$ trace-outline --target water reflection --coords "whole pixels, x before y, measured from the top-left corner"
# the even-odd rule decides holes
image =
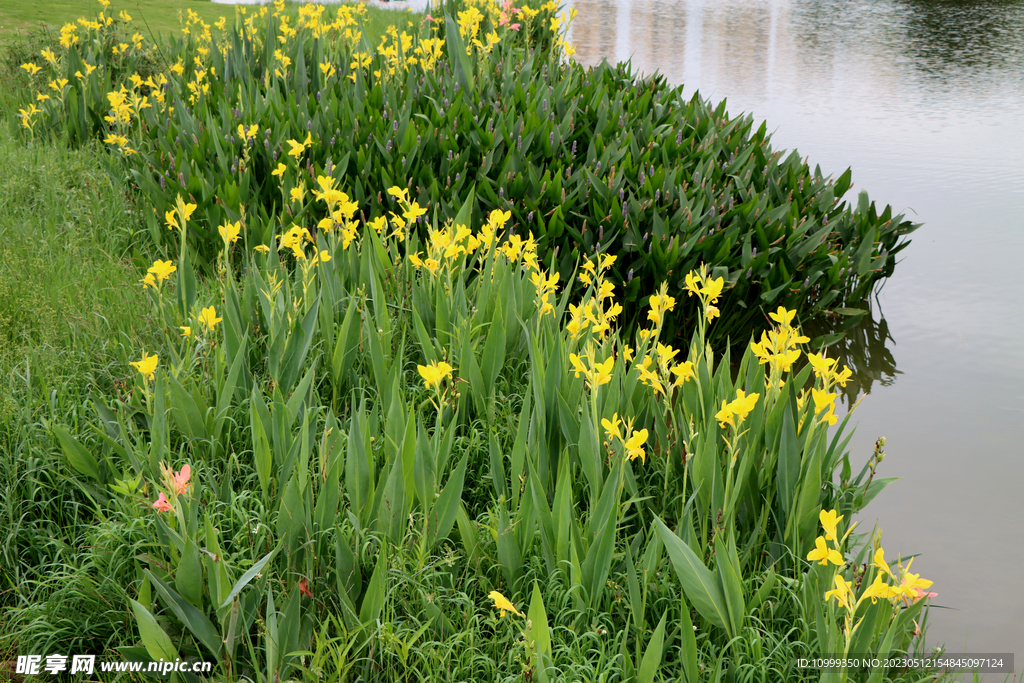
[[[824,342],[830,342],[825,351],[828,357],[838,359],[838,368],[849,367],[853,374],[845,387],[838,388],[842,402],[848,407],[853,406],[860,397],[871,392],[875,384],[882,387],[890,386],[901,372],[896,368],[896,361],[890,346],[895,346],[896,342],[891,333],[888,323],[876,298],[850,307],[866,311],[861,315],[848,316],[838,315],[811,321],[804,325],[802,331],[811,338],[810,347],[814,348]]]
[[[1024,309],[1019,275],[1024,256],[1024,14],[1024,1],[982,0],[576,0],[578,15],[570,31],[581,64],[630,60],[636,72],[661,72],[688,97],[696,90],[715,103],[727,97],[730,115],[752,112],[756,123],[766,119],[775,149],[797,148],[826,174],[837,175],[852,166],[856,191],[867,188],[872,198],[923,225],[868,314],[859,320],[835,319],[808,333],[846,333],[829,351],[856,372],[846,398],[870,391],[852,421],[859,426],[850,444],[855,459],[869,456],[876,437],[887,436],[889,454],[879,474],[904,478],[873,502],[861,524],[870,529],[877,518],[894,553],[923,555],[919,562],[949,610],[933,610],[928,644],[946,643],[959,652],[1024,652],[1024,586],[1005,581],[1024,564],[1024,532],[1020,504],[1024,483],[1024,390]]]

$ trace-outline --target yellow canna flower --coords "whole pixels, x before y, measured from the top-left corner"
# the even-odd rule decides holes
[[[408,192],[409,192],[407,188],[402,188],[396,185],[397,186],[393,186],[387,190],[387,194],[397,199],[401,202],[408,202]]]
[[[225,244],[237,242],[240,237],[241,224],[239,220],[232,223],[229,221],[217,228],[221,237]]]
[[[821,510],[819,516],[820,522],[825,532],[825,539],[830,540],[834,542],[838,542],[837,531],[838,522],[845,517],[841,515],[837,516],[837,511],[833,509],[829,511]]]
[[[826,378],[830,376],[838,361],[836,359],[832,359],[808,352],[807,357],[814,370],[815,375],[820,378]]]
[[[825,595],[826,600],[834,598],[849,611],[853,611],[852,599],[853,599],[852,583],[845,580],[842,576],[837,574],[834,579],[836,587],[833,591],[828,591]]]
[[[693,362],[687,361],[676,365],[671,368],[671,372],[676,376],[676,380],[673,382],[673,386],[680,386],[690,379],[694,379],[695,375]]]
[[[638,432],[633,432],[630,437],[624,444],[626,451],[628,457],[632,460],[639,456],[645,464],[645,452],[642,447],[648,437],[648,429],[642,429]]]
[[[155,354],[149,357],[144,350],[142,360],[129,363],[134,367],[148,380],[154,380],[155,370],[158,364],[158,356]]]
[[[382,234],[383,230],[387,227],[387,219],[382,215],[375,218],[369,222],[369,225],[374,228],[378,235]]]
[[[301,203],[304,200],[305,190],[304,186],[300,185],[292,188],[291,187],[290,194],[292,201]]]
[[[730,405],[730,410],[739,418],[740,423],[746,418],[756,405],[759,395],[757,392],[746,396],[744,390],[738,388],[737,393],[737,398]]]
[[[182,332],[182,336],[188,338],[192,336],[192,330],[190,326],[179,326]]]
[[[166,261],[156,260],[147,272],[153,274],[157,279],[159,283],[167,280],[171,273],[175,272],[176,268],[170,260]]]
[[[823,537],[820,536],[815,539],[816,548],[810,551],[807,556],[807,561],[820,561],[820,565],[826,565],[830,562],[838,566],[842,566],[844,562],[842,555],[838,550],[828,547]]]
[[[875,567],[876,567],[886,574],[888,574],[891,578],[895,579],[895,578],[888,563],[884,560],[884,549],[880,547],[875,552],[873,563]]]
[[[623,349],[622,354],[624,361],[628,363],[633,359],[634,350],[628,345],[624,345]]]
[[[418,217],[427,213],[427,209],[419,207],[418,202],[412,202],[408,209],[403,214],[403,216],[409,224],[414,223]]]
[[[724,277],[720,277],[714,281],[709,279],[705,281],[705,285],[701,288],[700,293],[705,296],[712,303],[717,303],[718,298],[724,286]]]
[[[688,295],[700,294],[700,281],[699,276],[692,271],[685,276],[685,285]]]
[[[885,581],[882,573],[878,573],[873,582],[862,594],[858,602],[865,599],[870,598],[874,605],[879,598],[886,599],[891,599],[899,596],[901,591],[890,586]]]
[[[770,312],[769,317],[773,320],[781,325],[789,327],[796,314],[796,310],[788,311],[782,306],[779,306],[776,312]]]
[[[723,400],[721,409],[716,414],[716,419],[719,423],[720,427],[724,429],[727,424],[735,428],[734,414],[731,409],[731,405],[727,401]]]
[[[439,390],[441,382],[450,376],[453,370],[452,366],[443,361],[438,363],[433,363],[427,366],[418,365],[417,368],[421,376],[424,380],[425,386],[432,389]]]
[[[507,612],[511,612],[521,617],[525,616],[517,610],[512,603],[499,592],[497,591],[491,591],[488,598],[494,601],[494,607],[499,610],[499,615],[503,618]]]
[[[619,427],[621,423],[618,414],[614,412],[612,420],[608,420],[607,418],[603,418],[601,422],[602,426],[605,430],[606,435],[608,438],[615,437],[622,441],[621,431]]]
[[[209,331],[212,332],[217,324],[223,320],[220,318],[216,317],[215,307],[211,306],[210,307],[203,309],[198,317],[199,323]]]
[[[154,289],[158,289],[158,284],[153,274],[148,272],[140,282],[144,284],[144,289],[152,287]]]
[[[272,172],[272,176],[277,176],[279,177],[283,175],[287,168],[285,164],[279,163],[276,169]]]
[[[267,245],[260,244],[254,247],[254,250],[259,252],[265,254],[269,253],[270,249]]]
[[[40,71],[41,67],[33,63],[26,63],[21,65],[20,69],[21,68],[25,69],[30,75],[34,75]]]

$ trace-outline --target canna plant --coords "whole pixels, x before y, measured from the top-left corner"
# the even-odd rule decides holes
[[[564,662],[558,627],[602,618],[615,628],[614,661],[623,678],[700,680],[702,665],[760,659],[757,632],[770,604],[784,601],[820,634],[816,647],[908,647],[924,583],[900,565],[887,588],[857,597],[853,574],[829,574],[852,548],[835,525],[863,509],[891,480],[874,477],[882,447],[854,480],[834,402],[851,375],[825,354],[806,353],[795,304],[769,313],[774,325],[733,364],[730,349],[716,356],[719,338],[742,338],[761,305],[808,298],[808,288],[788,292],[789,263],[817,257],[817,281],[836,273],[826,306],[891,262],[873,247],[908,230],[832,206],[838,189],[792,160],[778,163],[763,140],[696,99],[683,108],[657,80],[627,87],[613,69],[589,72],[521,52],[517,37],[490,46],[486,31],[511,30],[512,4],[474,26],[470,2],[445,25],[445,54],[431,58],[438,45],[392,33],[374,54],[359,35],[351,8],[328,23],[321,8],[250,16],[215,40],[200,34],[178,44],[165,81],[95,89],[92,108],[113,106],[115,145],[154,207],[148,222],[154,242],[178,253],[155,261],[139,284],[151,294],[155,349],[137,349],[133,389],[116,400],[94,397],[95,421],[85,435],[55,424],[53,432],[100,512],[116,512],[139,528],[136,580],[126,595],[139,639],[125,653],[156,659],[199,654],[217,660],[219,676],[268,682],[315,673],[329,650],[338,678],[380,677],[382,657],[404,671],[414,643],[433,648],[479,615],[486,595],[508,608],[533,586],[523,634],[525,675],[554,679]],[[739,265],[786,284],[769,297],[739,277]],[[738,209],[704,177],[743,184]],[[338,121],[372,142],[325,139]],[[607,112],[628,112],[638,131],[618,133]],[[677,211],[624,199],[641,188]],[[794,199],[769,210],[767,194],[795,188]],[[821,218],[821,229],[787,227],[805,212]],[[824,537],[816,534],[825,509],[837,510]],[[442,577],[428,590],[410,586],[427,574]],[[63,60],[81,59],[69,31]],[[574,127],[598,116],[592,140]],[[856,223],[871,240],[852,247]],[[856,255],[857,285],[843,279]],[[678,637],[680,658],[662,657]],[[651,225],[657,239],[640,236],[637,225]],[[575,167],[575,142],[589,147]],[[852,240],[841,246],[825,223]],[[80,95],[68,84],[63,107]]]

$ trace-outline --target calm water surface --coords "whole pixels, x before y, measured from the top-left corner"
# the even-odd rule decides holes
[[[887,436],[887,456],[877,475],[905,477],[882,493],[861,516],[862,528],[879,523],[888,557],[919,553],[913,568],[934,581],[934,600],[927,644],[946,643],[953,652],[1015,652],[1017,674],[1024,669],[1024,259],[1024,4],[1017,2],[938,2],[923,0],[805,0],[801,2],[744,0],[576,0],[578,15],[571,29],[579,61],[587,65],[628,59],[645,74],[660,70],[669,80],[716,102],[727,98],[730,114],[748,112],[769,124],[775,148],[794,148],[834,177],[851,165],[856,190],[867,189],[872,199],[924,224],[878,296],[874,320],[887,323],[896,370],[882,371],[853,416],[858,428],[851,444],[854,462],[866,462],[876,437]]]

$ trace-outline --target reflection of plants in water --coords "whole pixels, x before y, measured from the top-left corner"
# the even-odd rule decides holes
[[[944,79],[949,77],[951,73],[963,76],[982,73],[993,69],[1012,70],[1019,65],[1024,52],[1021,30],[1022,5],[1011,2],[989,3],[966,3],[947,0],[911,0],[902,4],[904,12],[902,26],[907,39],[904,45],[909,64],[928,75]]]
[[[838,367],[848,366],[854,373],[846,386],[837,390],[842,391],[844,403],[851,406],[860,394],[870,393],[873,384],[877,382],[882,386],[890,386],[900,372],[896,368],[895,358],[886,344],[890,342],[895,343],[876,298],[874,306],[870,300],[863,301],[857,308],[836,309],[838,312],[809,321],[803,327],[812,339],[810,347],[818,347],[827,344],[826,351],[828,357],[838,359]],[[875,310],[876,306],[878,315],[876,321]]]

